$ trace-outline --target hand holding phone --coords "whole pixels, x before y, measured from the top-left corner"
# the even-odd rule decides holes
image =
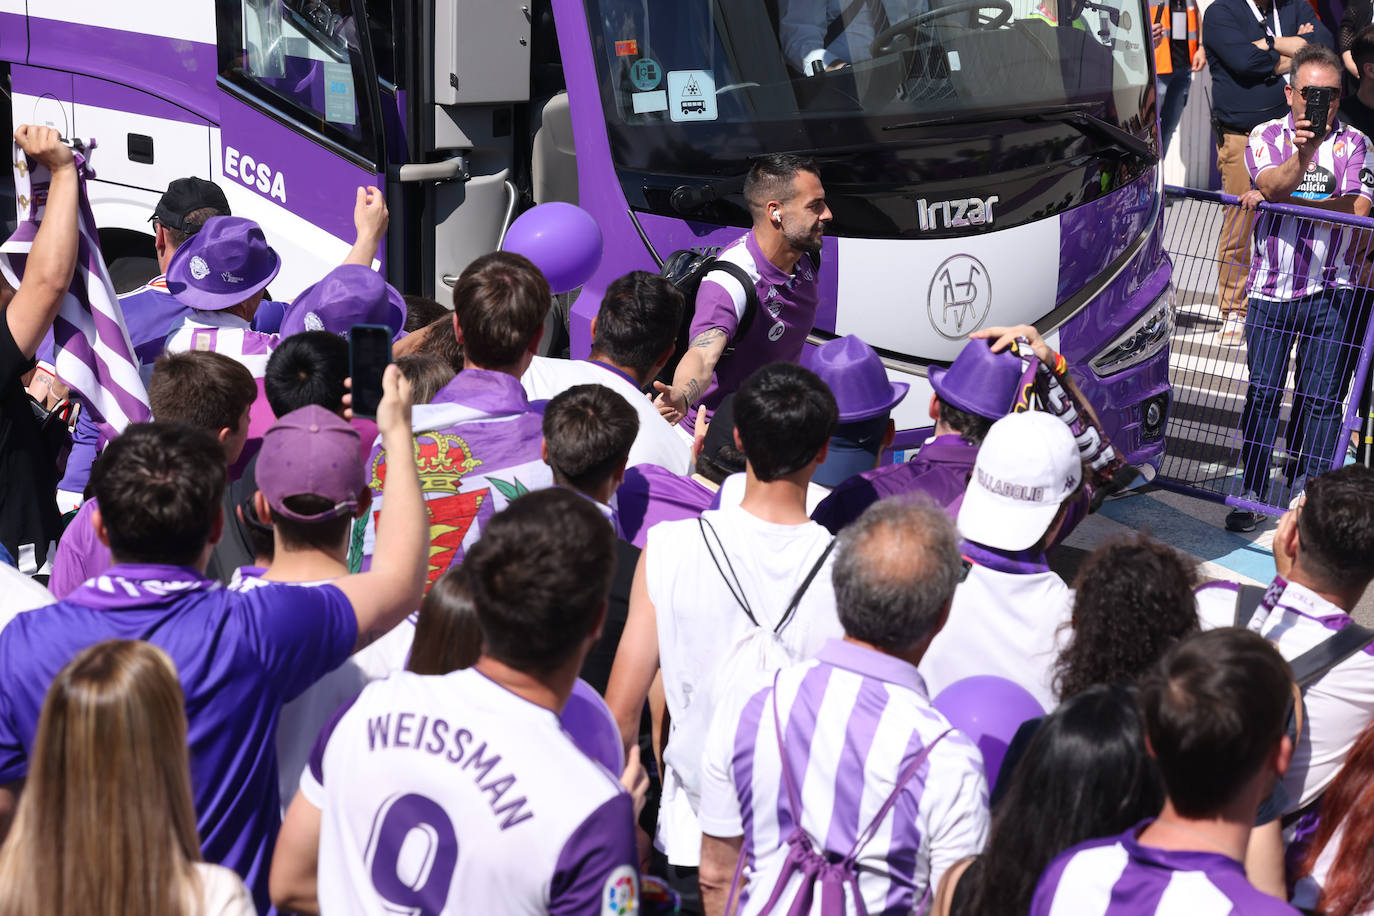
[[[1319,141],[1326,135],[1331,103],[1333,99],[1333,91],[1332,87],[1316,86],[1305,87],[1304,94],[1305,104],[1304,117],[1310,124],[1309,128]]]
[[[354,416],[375,418],[383,395],[382,377],[387,365],[392,361],[390,328],[382,325],[359,324],[351,327],[349,333],[349,347],[352,405]]]

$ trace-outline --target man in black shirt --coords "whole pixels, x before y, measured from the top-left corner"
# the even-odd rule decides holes
[[[14,136],[29,160],[50,170],[52,180],[47,190],[46,209],[26,260],[21,284],[5,308],[0,326],[0,542],[15,557],[22,572],[38,573],[49,558],[61,526],[55,500],[57,478],[55,458],[47,448],[22,380],[34,367],[34,357],[71,283],[77,259],[77,216],[79,185],[73,154],[62,142],[58,132],[48,127],[22,125]]]

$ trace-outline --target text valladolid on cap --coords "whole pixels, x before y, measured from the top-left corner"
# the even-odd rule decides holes
[[[958,529],[966,540],[998,549],[1017,551],[1031,548],[1045,534],[1064,500],[1078,489],[1082,475],[1082,465],[1074,438],[1062,420],[1043,412],[1031,411],[1008,415],[994,422],[982,444],[957,518]]]
[[[280,417],[265,433],[257,465],[257,484],[274,514],[304,522],[323,521],[356,511],[361,490],[366,484],[363,463],[359,458],[360,442],[358,434],[345,420],[321,407],[312,404]],[[305,514],[288,509],[285,502],[289,497],[313,495],[328,501],[332,507],[313,514]]]
[[[990,340],[978,339],[967,343],[947,370],[933,366],[927,371],[930,384],[942,401],[963,411],[989,419],[996,420],[1006,415],[1014,401],[1023,370],[1021,358],[1007,350],[997,353],[992,353]]]
[[[213,182],[195,177],[187,177],[172,181],[158,203],[150,220],[190,235],[199,231],[200,226],[186,226],[185,219],[191,212],[208,208],[216,210],[218,215],[224,216],[231,215],[231,210],[223,190]]]
[[[210,218],[198,233],[177,249],[167,269],[167,290],[180,301],[194,309],[210,311],[231,308],[249,299],[268,285],[280,269],[280,258],[268,244],[259,224],[244,218],[229,215]]]
[[[387,325],[395,336],[405,324],[406,308],[403,296],[376,272],[363,265],[349,264],[335,267],[319,281],[306,289],[292,302],[281,324],[282,336],[313,330],[323,330],[346,336],[351,326],[359,324]]]

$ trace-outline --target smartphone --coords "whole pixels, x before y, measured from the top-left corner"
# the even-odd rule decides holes
[[[1320,86],[1310,86],[1305,89],[1305,116],[1311,125],[1310,129],[1320,138],[1325,136],[1330,107],[1332,100],[1333,91],[1330,87]]]
[[[352,402],[352,409],[355,416],[375,418],[383,392],[382,379],[386,366],[392,362],[391,344],[392,332],[389,327],[382,325],[358,324],[351,327],[349,333],[349,349]]]

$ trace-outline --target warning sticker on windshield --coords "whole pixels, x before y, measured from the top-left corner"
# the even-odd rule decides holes
[[[675,122],[694,121],[712,121],[718,118],[716,102],[714,78],[708,70],[681,70],[667,72],[667,91],[670,119]]]

